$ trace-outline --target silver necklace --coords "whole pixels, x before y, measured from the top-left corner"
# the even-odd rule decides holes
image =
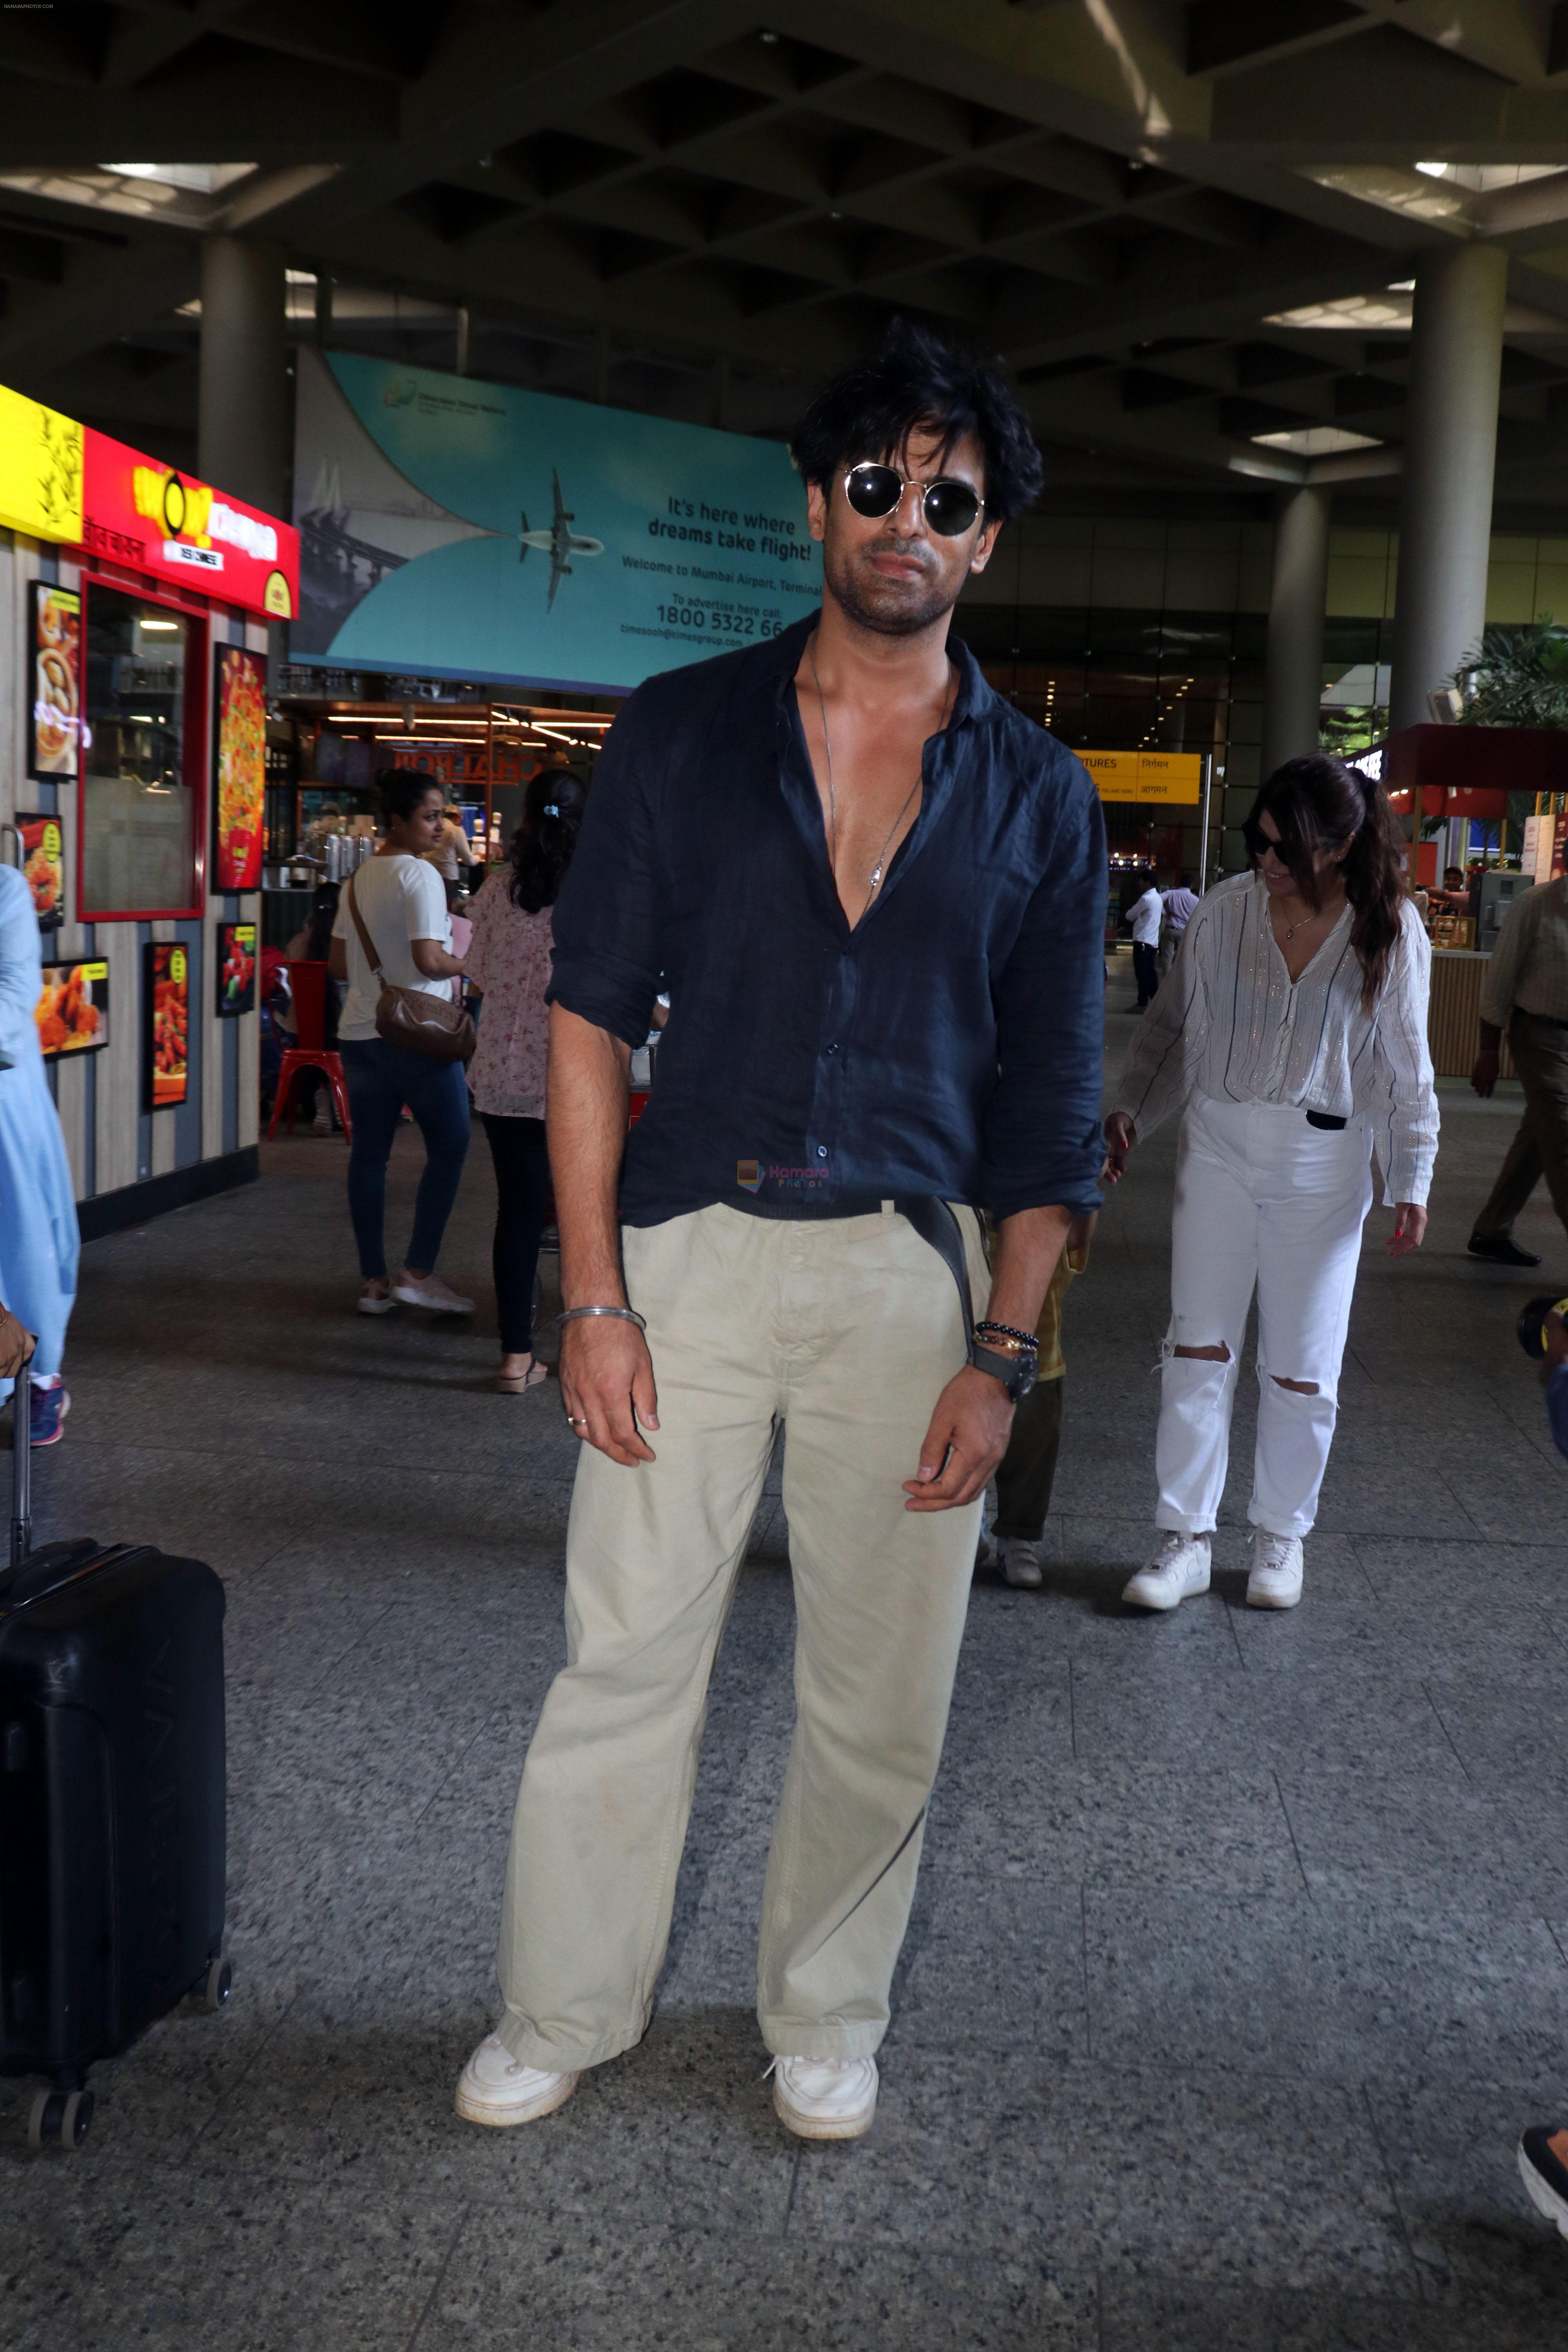
[[[806,649],[817,698],[826,760],[829,804],[830,856],[835,873],[837,869],[837,807],[832,751],[824,697],[815,657],[815,634]],[[868,908],[882,885],[887,852],[923,778],[917,775],[879,852],[869,877]],[[945,729],[956,682],[956,674],[952,672],[937,732]]]

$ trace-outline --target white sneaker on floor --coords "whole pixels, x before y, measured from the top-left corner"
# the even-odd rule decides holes
[[[368,1278],[363,1284],[357,1304],[357,1311],[366,1316],[381,1316],[392,1311],[395,1301],[389,1276]]]
[[[1253,1559],[1245,1596],[1249,1606],[1286,1610],[1297,1605],[1301,1596],[1303,1578],[1303,1546],[1300,1538],[1275,1536],[1261,1528],[1254,1528],[1252,1542]]]
[[[872,2128],[879,2080],[874,2058],[827,2061],[778,2056],[773,2063],[773,2105],[780,2120],[796,2136],[815,2139],[845,2139],[862,2136]]]
[[[478,2045],[459,2076],[455,2101],[457,2114],[472,2122],[494,2127],[507,2127],[543,2117],[558,2109],[573,2095],[580,2078],[579,2073],[540,2070],[516,2061],[499,2037],[490,2033]]]
[[[1020,1538],[998,1538],[996,1543],[1003,1577],[1009,1587],[1016,1589],[1039,1588],[1043,1581],[1039,1541]]]
[[[437,1276],[431,1274],[416,1278],[404,1269],[393,1286],[393,1297],[401,1303],[451,1314],[472,1314],[475,1302],[457,1294]]]
[[[1211,1548],[1209,1536],[1166,1532],[1159,1548],[1150,1561],[1131,1579],[1121,1596],[1124,1603],[1159,1612],[1173,1611],[1184,1599],[1204,1593],[1209,1590],[1211,1570]]]

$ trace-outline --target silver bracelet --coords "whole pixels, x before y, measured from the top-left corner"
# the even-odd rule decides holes
[[[594,1305],[574,1307],[564,1311],[554,1319],[557,1328],[573,1319],[590,1317],[606,1317],[633,1321],[641,1330],[646,1332],[646,1321],[638,1313],[626,1307]]]

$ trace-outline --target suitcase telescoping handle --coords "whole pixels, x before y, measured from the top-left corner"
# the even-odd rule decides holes
[[[21,1365],[13,1382],[12,1444],[13,1450],[13,1491],[9,1560],[13,1569],[26,1560],[31,1547],[30,1501],[30,1400],[31,1383],[27,1365]]]

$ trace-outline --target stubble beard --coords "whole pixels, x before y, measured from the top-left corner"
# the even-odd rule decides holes
[[[836,601],[850,621],[874,634],[901,637],[921,633],[946,616],[957,600],[957,589],[950,594],[939,571],[924,571],[918,587],[881,578],[874,572],[859,571],[857,560],[881,553],[908,551],[895,541],[858,548],[852,552],[840,549],[825,555],[825,580]]]

